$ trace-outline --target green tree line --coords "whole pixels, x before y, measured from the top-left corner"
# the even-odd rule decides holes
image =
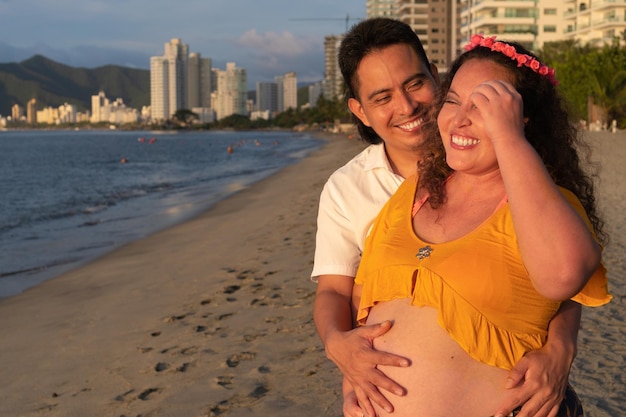
[[[238,129],[283,128],[291,129],[299,125],[326,127],[333,126],[336,120],[347,124],[350,120],[350,114],[343,100],[337,99],[330,100],[320,96],[317,101],[315,107],[307,108],[291,108],[278,114],[270,120],[259,119],[251,120],[248,116],[236,114],[229,116],[209,124],[201,124],[193,123],[199,116],[186,109],[178,110],[173,116],[162,128],[223,129],[227,128]]]
[[[618,127],[622,129],[626,128],[626,46],[620,46],[620,39],[615,37],[612,43],[599,48],[588,45],[581,45],[579,41],[564,41],[545,44],[539,54],[546,64],[555,68],[556,77],[559,82],[558,88],[566,100],[574,119],[587,120],[589,100],[591,98],[595,104],[603,108],[606,113],[607,118],[604,122],[617,121]]]

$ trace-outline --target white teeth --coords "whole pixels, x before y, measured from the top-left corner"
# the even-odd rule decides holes
[[[423,118],[422,120],[421,118],[417,120],[412,122],[401,125],[399,125],[400,128],[406,130],[410,130],[414,129],[418,127],[423,123]]]
[[[453,143],[458,146],[462,146],[462,147],[474,145],[480,143],[480,140],[461,137],[459,136],[452,136],[451,139],[452,143]]]

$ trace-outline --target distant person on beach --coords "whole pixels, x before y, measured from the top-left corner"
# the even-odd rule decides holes
[[[521,45],[473,35],[464,53],[453,62],[440,91],[441,96],[424,136],[418,174],[407,179],[380,212],[366,241],[352,296],[358,324],[394,323],[391,330],[374,341],[374,347],[408,356],[412,368],[380,367],[408,391],[406,396],[393,398],[394,416],[451,416],[480,417],[493,415],[509,393],[504,387],[508,371],[531,350],[542,348],[548,339],[548,324],[564,300],[570,299],[593,307],[610,302],[605,268],[601,265],[601,248],[595,237],[603,238],[602,222],[596,212],[593,182],[585,172],[578,151],[578,133],[570,121],[557,92],[553,72]],[[556,415],[581,417],[584,412],[574,393],[569,393]],[[376,416],[390,415],[378,407]],[[352,395],[347,384],[346,399]]]
[[[439,82],[437,68],[429,63],[419,39],[408,25],[392,19],[378,18],[362,21],[347,33],[340,48],[339,61],[345,83],[345,97],[362,139],[371,145],[331,176],[325,186],[320,198],[314,267],[311,276],[318,281],[314,315],[316,325],[327,354],[354,387],[363,411],[370,416],[374,413],[371,401],[390,411],[394,407],[380,390],[404,396],[404,388],[387,377],[376,366],[381,365],[404,367],[411,365],[406,358],[373,349],[373,341],[391,329],[391,322],[353,329],[351,309],[351,295],[366,236],[374,219],[382,207],[405,179],[415,174],[421,155],[419,149],[423,137],[422,128],[435,97]],[[581,311],[579,304],[565,301],[549,325],[549,342],[540,349],[529,353],[511,370],[507,384],[511,392],[497,412],[504,415],[523,404],[523,414],[545,417],[557,411],[563,397],[571,365],[574,359]],[[349,409],[359,408],[355,401]]]

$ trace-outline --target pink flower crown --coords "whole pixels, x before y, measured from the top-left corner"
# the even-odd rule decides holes
[[[554,85],[559,84],[555,77],[555,69],[549,67],[530,55],[518,53],[513,45],[497,41],[495,36],[489,37],[484,37],[483,35],[473,34],[470,41],[465,47],[464,50],[469,51],[479,46],[491,49],[493,51],[499,52],[512,59],[517,61],[517,67],[525,66],[537,73],[548,78],[548,80]]]

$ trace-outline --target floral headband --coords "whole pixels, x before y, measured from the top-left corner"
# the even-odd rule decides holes
[[[495,36],[489,37],[484,37],[483,35],[473,34],[469,43],[465,46],[465,50],[469,51],[479,46],[491,49],[493,51],[499,52],[512,59],[517,61],[517,67],[525,66],[537,73],[548,78],[548,80],[554,85],[559,84],[555,77],[555,69],[549,67],[530,55],[518,53],[513,45],[497,41]]]

